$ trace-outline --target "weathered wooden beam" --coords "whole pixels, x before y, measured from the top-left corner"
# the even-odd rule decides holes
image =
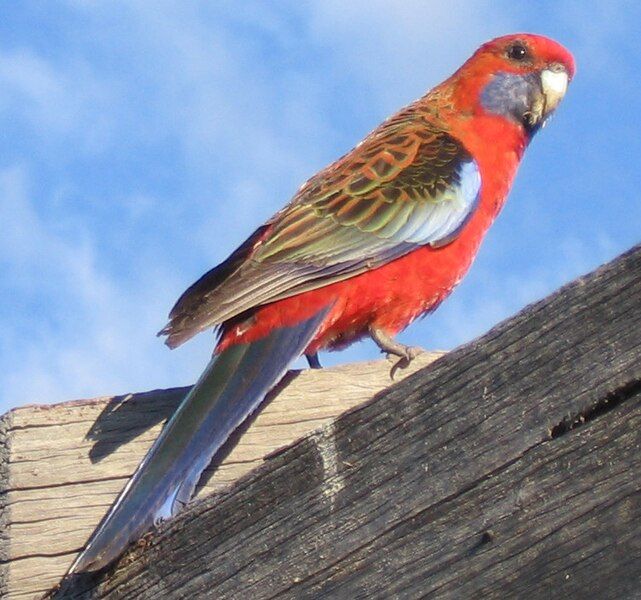
[[[9,411],[0,421],[0,598],[33,598],[57,583],[158,434],[161,424],[182,399],[188,387],[117,397],[71,402],[50,406],[28,406]],[[376,361],[317,371],[292,372],[238,441],[238,435],[223,454],[227,454],[215,473],[199,491],[199,496],[222,489],[263,462],[263,457],[328,422],[338,414],[368,399],[390,384],[390,362]],[[409,369],[397,371],[395,377],[401,379],[436,359],[442,353],[425,353]]]
[[[123,558],[115,568],[92,581],[77,581],[63,596],[71,598],[356,598],[360,597],[607,598],[639,597],[641,589],[641,253],[641,246],[527,309],[474,342],[446,356],[268,460],[224,492],[201,499]]]

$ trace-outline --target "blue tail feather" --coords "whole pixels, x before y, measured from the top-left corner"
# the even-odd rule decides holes
[[[117,558],[131,542],[136,540],[152,527],[158,519],[173,516],[190,498],[203,471],[234,430],[257,408],[271,388],[280,381],[290,365],[307,347],[327,313],[325,308],[309,319],[296,325],[275,330],[265,337],[252,343],[232,346],[213,358],[197,382],[170,419],[134,474],[91,537],[87,545],[74,562],[68,574],[100,570]]]

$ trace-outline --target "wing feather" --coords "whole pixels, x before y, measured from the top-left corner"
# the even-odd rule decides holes
[[[476,163],[460,142],[444,131],[424,120],[409,119],[405,121],[394,120],[384,125],[350,153],[308,181],[289,204],[232,255],[234,261],[228,265],[230,259],[206,275],[183,295],[170,314],[170,322],[161,332],[173,348],[199,331],[222,323],[254,307],[348,278],[396,259],[423,245],[442,245],[453,240],[474,211],[481,188],[480,172]]]

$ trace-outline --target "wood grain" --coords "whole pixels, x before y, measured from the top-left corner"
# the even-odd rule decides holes
[[[161,424],[176,407],[189,388],[179,388],[118,397],[69,402],[51,406],[29,406],[10,411],[0,419],[0,598],[33,598],[57,583],[158,434]],[[363,402],[390,384],[390,362],[378,361],[316,371],[292,372],[266,403],[265,409],[251,422],[240,439],[236,436],[223,453],[225,457],[218,469],[198,491],[199,497],[222,489],[264,461],[263,457],[331,421],[337,414]],[[395,373],[398,380],[435,360],[442,353],[425,353],[407,369]]]
[[[449,354],[276,455],[221,493],[201,499],[122,559],[116,567],[96,578],[73,581],[59,596],[67,598],[410,598],[638,598],[641,593],[641,454],[641,247],[525,310],[476,341]]]

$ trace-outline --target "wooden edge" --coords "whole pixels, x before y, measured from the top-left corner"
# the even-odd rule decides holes
[[[31,598],[36,591],[42,592],[58,581],[159,432],[162,423],[173,411],[190,388],[186,387],[86,400],[76,400],[50,405],[30,405],[13,409],[0,419],[0,474],[0,499],[8,508],[1,515],[3,527],[0,537],[0,549],[4,557],[0,590],[14,598]],[[198,497],[220,491],[295,440],[328,423],[339,414],[365,401],[394,382],[389,375],[393,361],[380,360],[316,370],[292,371],[267,399],[261,411],[252,416],[222,450],[217,470],[208,469],[197,491]],[[442,356],[443,352],[424,352],[406,369],[396,371],[395,378],[399,381]],[[337,397],[333,389],[342,390]]]

